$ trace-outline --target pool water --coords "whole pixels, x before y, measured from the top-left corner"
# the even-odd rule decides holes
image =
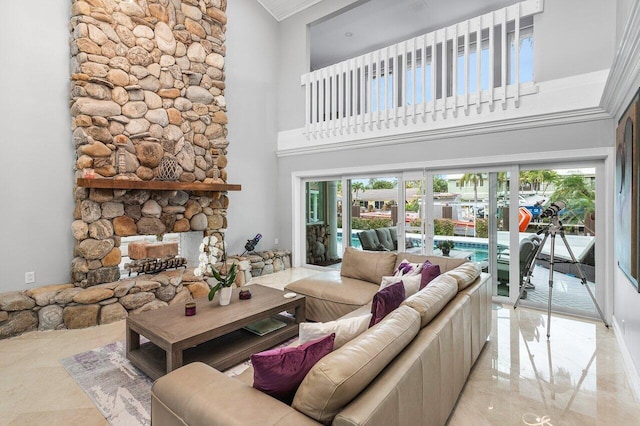
[[[461,250],[469,251],[473,253],[471,259],[471,260],[475,262],[488,261],[489,256],[488,249],[484,249],[476,247],[465,247],[464,244],[456,244],[456,248],[463,249]]]
[[[458,249],[471,252],[473,253],[471,259],[472,261],[476,262],[487,261],[489,257],[487,244],[470,243],[456,242],[454,249]],[[352,234],[351,241],[351,246],[358,249],[363,249],[358,238],[356,234]],[[341,253],[342,251],[342,235],[339,231],[337,238],[338,252]]]

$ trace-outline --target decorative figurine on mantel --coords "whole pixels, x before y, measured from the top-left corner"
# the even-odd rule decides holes
[[[117,173],[122,174],[126,173],[126,167],[125,148],[127,141],[127,137],[121,134],[114,137],[114,141],[117,148],[116,161]]]

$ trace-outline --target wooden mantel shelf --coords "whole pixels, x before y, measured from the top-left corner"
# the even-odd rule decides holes
[[[193,191],[212,192],[237,191],[241,191],[241,184],[203,183],[195,183],[168,181],[143,181],[125,180],[103,179],[95,179],[77,178],[77,186],[81,187],[107,189],[128,189],[151,190],[174,190]]]

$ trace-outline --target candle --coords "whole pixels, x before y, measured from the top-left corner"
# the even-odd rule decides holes
[[[185,316],[194,316],[196,313],[196,303],[194,302],[189,302],[185,304]]]

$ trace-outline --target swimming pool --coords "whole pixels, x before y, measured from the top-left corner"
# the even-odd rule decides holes
[[[487,261],[489,257],[488,250],[488,246],[486,243],[478,242],[472,242],[460,241],[456,238],[454,249],[457,249],[472,252],[471,261],[478,262]],[[357,231],[352,232],[351,241],[351,247],[362,249],[360,242],[357,235]],[[338,230],[337,239],[338,252],[342,254],[342,234],[341,230]]]

